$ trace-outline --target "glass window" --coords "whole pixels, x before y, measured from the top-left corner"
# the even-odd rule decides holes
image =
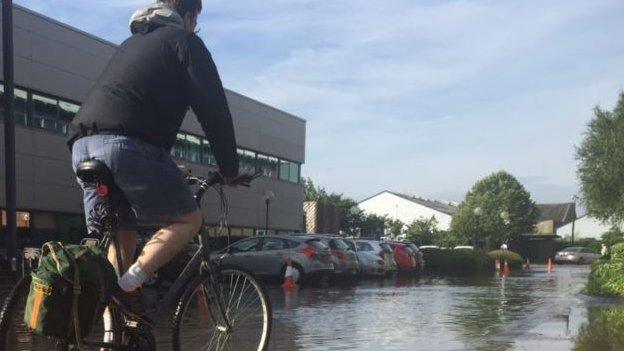
[[[16,216],[16,224],[17,228],[30,228],[30,213],[28,212],[17,211]],[[6,210],[2,210],[1,216],[1,220],[2,226],[6,226],[7,224],[7,214]]]
[[[343,251],[347,251],[349,248],[348,246],[343,240],[339,239],[333,239],[329,241],[329,245],[331,249],[335,249]]]
[[[203,164],[216,165],[216,158],[215,158],[208,140],[204,139],[202,139],[202,161],[201,161]]]
[[[199,163],[200,161],[201,149],[201,139],[198,137],[191,135],[186,134],[186,139],[188,147],[188,150],[186,160],[191,162],[195,162]]]
[[[365,242],[357,242],[358,251],[373,251],[373,249],[371,245]]]
[[[53,213],[47,212],[34,212],[32,220],[32,244],[38,248],[46,242],[51,240],[58,241],[60,238],[57,237],[59,230],[57,220],[57,215]]]
[[[300,244],[299,242],[292,240],[285,240],[284,238],[284,247],[287,248],[295,248],[299,246]]]
[[[59,116],[61,120],[67,122],[71,122],[81,107],[78,105],[63,101],[59,101]]]
[[[58,115],[58,102],[56,99],[45,97],[40,95],[32,94],[32,113],[31,126],[38,128],[60,132],[65,128],[67,123],[59,120]]]
[[[84,216],[80,215],[66,214],[60,214],[58,217],[58,233],[59,237],[57,240],[64,242],[70,243],[77,244],[84,238],[87,233],[87,229],[85,225],[85,221]]]
[[[14,91],[14,115],[16,124],[27,125],[27,92],[23,90],[15,88]],[[4,103],[0,108],[1,115],[0,120],[4,119]],[[4,94],[4,85],[0,85],[0,96]]]
[[[279,177],[280,181],[281,180],[289,181],[290,177],[290,161],[280,160]]]
[[[250,237],[254,236],[254,232],[255,232],[253,228],[242,228],[242,235],[245,236]]]
[[[261,250],[265,251],[274,250],[282,250],[284,247],[283,241],[281,239],[275,238],[265,238],[262,245]]]
[[[300,165],[296,163],[290,163],[290,167],[289,178],[290,182],[295,183],[299,183],[300,179]]]
[[[247,173],[252,174],[256,172],[256,153],[252,151],[241,149],[237,149],[239,157],[240,173]]]
[[[231,248],[232,252],[244,252],[255,251],[258,247],[260,239],[256,238],[251,238],[249,239],[242,240],[234,244],[233,244]]]
[[[175,158],[181,159],[185,159],[186,155],[186,150],[187,146],[186,141],[186,135],[182,133],[178,133],[174,144],[171,151],[171,156]]]
[[[258,154],[258,170],[263,176],[271,178],[277,178],[278,174],[279,162],[277,158],[260,154]]]

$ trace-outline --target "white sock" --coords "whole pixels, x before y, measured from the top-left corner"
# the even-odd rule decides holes
[[[127,292],[131,292],[137,289],[143,285],[149,278],[148,274],[145,273],[137,262],[132,265],[124,275],[118,280],[118,284],[121,288],[123,290]]]
[[[104,329],[103,342],[108,343],[113,342],[113,325],[112,316],[108,307],[107,307],[104,312],[103,316],[104,324]]]

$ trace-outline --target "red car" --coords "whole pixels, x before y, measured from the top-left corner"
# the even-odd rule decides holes
[[[393,249],[395,261],[397,265],[399,272],[411,272],[416,271],[418,267],[418,263],[416,254],[406,243],[398,242],[390,241],[392,242],[385,242]]]

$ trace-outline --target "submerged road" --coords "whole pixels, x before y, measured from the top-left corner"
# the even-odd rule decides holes
[[[587,311],[594,306],[609,305],[616,301],[593,298],[581,294],[589,272],[588,266],[557,266],[554,272],[547,273],[544,267],[536,266],[530,273],[521,272],[506,278],[490,277],[388,279],[362,281],[352,286],[317,288],[305,288],[289,295],[277,289],[270,290],[271,299],[275,307],[271,350],[530,350],[573,350],[580,329],[587,321]]]

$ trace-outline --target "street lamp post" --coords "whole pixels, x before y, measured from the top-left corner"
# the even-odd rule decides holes
[[[14,273],[17,269],[17,225],[16,220],[17,210],[16,197],[15,144],[15,124],[13,112],[14,88],[14,62],[13,39],[13,4],[12,0],[4,0],[2,3],[2,25],[4,88],[4,117],[5,159],[5,180],[7,223],[7,248],[11,269]]]
[[[574,217],[572,222],[571,235],[571,244],[574,244],[575,227],[576,215],[576,203],[578,199],[578,197],[576,194],[572,196],[572,198],[574,205]]]
[[[275,198],[275,196],[273,192],[269,190],[267,190],[264,197],[265,199],[266,208],[265,217],[265,231],[264,236],[268,235],[269,223],[269,209],[271,200]]]
[[[480,229],[480,219],[483,213],[483,209],[480,207],[476,207],[473,211],[474,214],[477,218],[477,229]],[[473,248],[476,249],[477,247],[476,242],[477,244],[477,235],[476,230],[473,234]]]

